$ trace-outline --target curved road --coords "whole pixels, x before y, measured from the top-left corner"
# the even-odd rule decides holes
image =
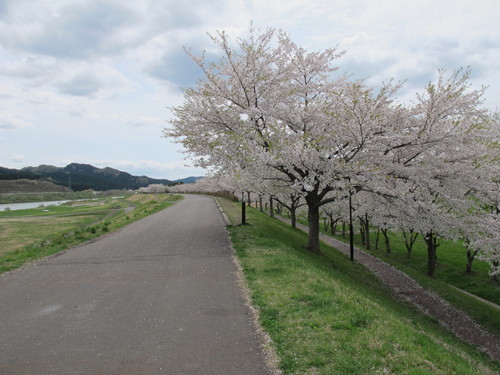
[[[0,277],[0,374],[51,374],[90,374],[150,375],[155,374],[182,375],[191,374],[258,375],[267,373],[248,311],[237,283],[229,240],[215,203],[210,197],[186,196],[184,200],[163,211],[136,222],[117,232],[49,259]]]

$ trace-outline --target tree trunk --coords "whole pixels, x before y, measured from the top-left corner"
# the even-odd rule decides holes
[[[437,248],[439,245],[437,242],[437,236],[431,231],[425,235],[424,238],[427,245],[428,259],[428,273],[427,271],[428,276],[432,277],[434,276],[437,260]]]
[[[345,237],[346,235],[346,222],[344,221],[342,221],[342,237]]]
[[[269,202],[270,211],[270,215],[273,219],[274,217],[274,212],[273,203],[273,199],[271,196]]]
[[[262,200],[262,196],[259,196],[259,200],[260,212],[263,212]]]
[[[352,215],[352,196],[350,192],[349,197],[349,232],[350,252],[350,261],[354,260],[354,231]]]
[[[325,217],[323,218],[324,230],[327,231],[328,231],[329,226],[329,222],[327,218]]]
[[[292,228],[296,228],[296,207],[291,206],[293,207],[290,210],[291,220],[291,224]]]
[[[366,243],[366,247],[369,251],[371,249],[370,236],[369,223],[368,214],[365,214],[365,227]]]
[[[499,263],[498,259],[493,261],[493,265],[496,269],[498,267]],[[498,282],[498,278],[497,274],[496,274],[492,276],[493,281]]]
[[[381,228],[381,230],[384,236],[384,240],[386,245],[386,250],[389,255],[391,252],[390,244],[390,240],[388,236],[388,229]]]
[[[249,192],[247,192],[248,201],[247,203],[250,208],[251,205],[251,193]]]
[[[472,251],[468,247],[467,252],[467,257],[466,272],[468,273],[472,273],[472,264],[474,259],[478,252],[478,250]]]
[[[360,232],[362,245],[365,245],[366,241],[365,240],[365,228],[363,220],[360,216],[359,218],[360,222]]]
[[[403,230],[403,235],[407,252],[407,258],[411,258],[412,249],[415,242],[418,236],[418,233],[414,233],[413,229],[410,229],[410,230],[409,234],[405,233],[407,232]]]
[[[241,202],[242,212],[242,217],[241,221],[243,225],[246,224],[246,209],[245,202],[243,201]]]
[[[319,209],[316,205],[308,204],[308,212],[309,232],[307,250],[311,252],[319,254],[320,252],[320,243],[319,238],[320,230],[320,226],[319,222],[320,218]]]
[[[336,234],[336,231],[337,223],[339,219],[336,220],[331,222],[331,234],[334,235]]]
[[[375,248],[378,249],[378,246],[380,234],[380,228],[378,227],[377,229],[375,241]]]

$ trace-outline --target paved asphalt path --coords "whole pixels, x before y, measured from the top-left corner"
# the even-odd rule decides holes
[[[87,244],[0,277],[0,375],[26,374],[47,375],[93,374],[148,375],[156,374],[183,375],[189,374],[258,375],[267,373],[248,311],[238,286],[228,238],[215,202],[211,198],[187,195],[184,200],[163,211],[136,222],[119,231]]]

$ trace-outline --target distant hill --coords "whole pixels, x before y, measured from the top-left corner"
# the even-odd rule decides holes
[[[165,179],[156,179],[145,176],[134,176],[128,173],[111,168],[97,168],[88,164],[71,163],[65,167],[57,167],[49,165],[41,165],[37,167],[26,167],[20,170],[4,168],[0,168],[0,180],[13,180],[22,178],[32,180],[41,179],[46,180],[55,184],[70,188],[75,191],[80,191],[90,189],[98,191],[102,191],[114,189],[136,189],[153,184],[170,184],[172,181]]]
[[[41,179],[14,179],[10,180],[4,179],[0,179],[0,194],[16,192],[17,193],[36,193],[59,192],[70,192],[70,190],[66,187],[52,183],[48,181]]]
[[[42,178],[41,176],[28,171],[0,167],[0,180],[10,180],[25,179],[34,180]]]

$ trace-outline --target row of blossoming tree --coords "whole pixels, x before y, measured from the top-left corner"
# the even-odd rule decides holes
[[[470,249],[492,265],[492,276],[500,273],[499,233],[500,129],[498,116],[481,107],[484,88],[476,91],[469,86],[469,69],[448,73],[444,71],[408,104],[399,102],[396,96],[403,83],[390,82],[377,88],[370,86],[364,81],[337,74],[335,63],[343,54],[336,49],[309,52],[295,44],[284,32],[269,29],[263,32],[251,28],[248,38],[231,42],[224,31],[210,37],[222,54],[217,62],[209,62],[188,52],[204,73],[196,86],[184,90],[184,104],[172,109],[174,116],[163,135],[177,139],[190,154],[196,164],[208,168],[214,177],[198,184],[197,189],[209,186],[235,191],[251,191],[261,196],[274,197],[293,213],[301,205],[306,206],[309,231],[307,249],[312,252],[320,252],[319,239],[321,211],[332,218],[346,217],[346,200],[351,200],[357,217],[365,218],[367,231],[372,224],[384,230],[399,230],[409,235],[409,243],[417,232],[424,238],[428,249],[428,275],[434,275],[438,237],[463,240]]]

